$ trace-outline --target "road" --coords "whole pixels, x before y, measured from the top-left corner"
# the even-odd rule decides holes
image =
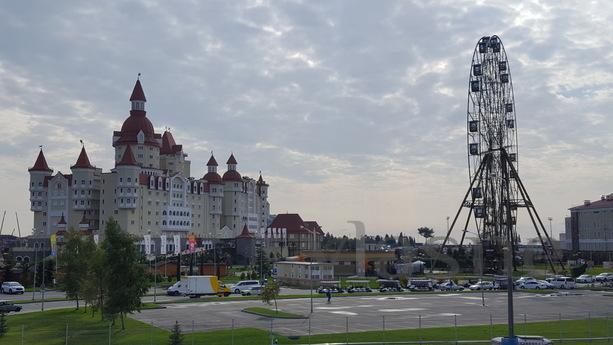
[[[345,332],[348,326],[348,331],[382,330],[384,323],[387,330],[394,329],[416,328],[420,327],[437,327],[488,324],[491,318],[493,323],[506,323],[506,293],[486,293],[486,307],[482,306],[480,295],[467,293],[421,294],[408,294],[384,296],[379,295],[358,297],[344,297],[334,298],[331,304],[320,298],[314,300],[314,312],[310,319],[311,334]],[[231,328],[234,321],[234,327],[254,327],[269,330],[272,320],[241,312],[244,307],[262,306],[262,302],[253,300],[220,302],[169,304],[162,310],[145,310],[131,316],[135,319],[168,329],[177,321],[184,325],[185,330],[190,331],[193,320],[196,331]],[[613,301],[613,294],[584,291],[580,292],[544,294],[517,293],[515,300],[515,312],[518,332],[521,333],[521,324],[526,321],[558,320],[560,316],[565,319],[575,319],[591,317],[603,316],[610,312]],[[309,331],[309,319],[291,320],[275,319],[272,323],[274,331],[286,335],[306,335]],[[306,315],[310,313],[310,299],[278,300],[279,310]]]

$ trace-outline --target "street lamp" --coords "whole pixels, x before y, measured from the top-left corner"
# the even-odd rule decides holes
[[[553,240],[552,222],[553,218],[552,217],[548,217],[549,224],[550,230],[550,240]]]

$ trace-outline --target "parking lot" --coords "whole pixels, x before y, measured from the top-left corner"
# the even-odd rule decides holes
[[[345,297],[333,298],[331,304],[320,298],[314,299],[313,308],[314,312],[310,320],[305,319],[293,320],[270,319],[240,312],[247,307],[262,306],[262,301],[241,301],[177,304],[168,304],[164,310],[148,310],[132,315],[135,319],[169,329],[174,324],[175,320],[184,325],[185,331],[191,331],[192,322],[196,331],[216,329],[228,329],[232,327],[254,327],[268,330],[272,326],[275,332],[287,335],[306,335],[309,331],[309,322],[311,334],[375,330],[392,329],[462,325],[488,324],[491,316],[492,323],[506,323],[506,293],[502,292],[485,293],[486,307],[482,307],[481,294],[477,293],[406,294]],[[613,304],[613,294],[587,291],[572,291],[548,294],[517,293],[515,299],[515,313],[518,323],[544,320],[573,319],[603,316],[610,312]],[[310,314],[310,298],[278,300],[279,310],[305,315]]]

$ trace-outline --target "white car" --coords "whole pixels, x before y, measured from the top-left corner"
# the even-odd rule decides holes
[[[613,273],[603,272],[594,277],[594,280],[597,282],[604,282],[613,281]]]
[[[575,281],[570,277],[558,276],[555,277],[548,280],[556,289],[573,289],[577,286],[576,285]]]
[[[20,283],[16,282],[5,282],[1,284],[0,290],[2,293],[11,294],[23,294],[25,291],[25,289]]]
[[[590,284],[594,282],[594,278],[590,275],[584,274],[576,278],[575,280],[577,283]]]
[[[254,286],[248,289],[245,289],[241,291],[241,295],[245,296],[260,295],[262,294],[263,287],[258,285],[259,286]]]
[[[492,290],[496,288],[494,284],[492,282],[488,281],[480,281],[475,284],[470,286],[469,289],[472,290]]]
[[[527,282],[536,282],[537,280],[535,278],[531,277],[520,277],[519,279],[515,281],[515,285],[519,286],[524,283]]]
[[[241,293],[245,290],[251,289],[253,287],[257,286],[261,286],[259,281],[257,280],[248,280],[244,281],[241,281],[231,287],[230,290],[231,291],[237,294]]]
[[[554,286],[553,285],[543,281],[539,281],[533,280],[535,281],[526,281],[520,284],[519,287],[521,289],[527,289],[536,290],[552,288]]]
[[[448,282],[443,283],[438,286],[439,290],[444,291],[463,291],[464,289],[464,287],[455,283],[456,282],[450,281],[446,281]]]

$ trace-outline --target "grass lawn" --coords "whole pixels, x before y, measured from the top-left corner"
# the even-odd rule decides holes
[[[285,312],[281,311],[277,311],[272,309],[260,307],[251,307],[241,310],[244,312],[261,316],[273,318],[294,319],[301,319],[306,318],[305,316],[298,314]]]
[[[23,345],[65,345],[66,326],[68,326],[68,344],[109,345],[109,329],[111,334],[111,344],[120,345],[132,345],[143,344],[160,345],[168,343],[169,332],[129,318],[126,321],[126,330],[120,331],[119,322],[111,327],[109,321],[101,321],[99,314],[92,318],[91,314],[71,309],[60,309],[42,312],[12,315],[7,318],[9,330],[8,334],[0,339],[0,344],[21,344],[21,331],[23,325],[24,335]],[[314,335],[309,338],[306,334],[298,339],[291,339],[281,336],[277,336],[279,344],[306,344],[310,342],[336,342],[355,341],[366,342],[370,341],[445,340],[459,340],[477,340],[490,338],[490,326],[466,326],[455,329],[450,327],[380,331],[358,332],[322,335]],[[569,320],[548,322],[516,323],[517,334],[535,334],[553,338],[573,338],[586,337],[590,334],[595,337],[613,335],[613,319],[600,319],[589,320]],[[223,345],[237,344],[263,345],[271,343],[268,331],[250,328],[203,332],[185,335],[184,344],[191,344],[193,336],[194,344]],[[507,325],[493,325],[492,336],[500,336],[505,334]],[[590,344],[606,344],[606,341],[595,342]]]

